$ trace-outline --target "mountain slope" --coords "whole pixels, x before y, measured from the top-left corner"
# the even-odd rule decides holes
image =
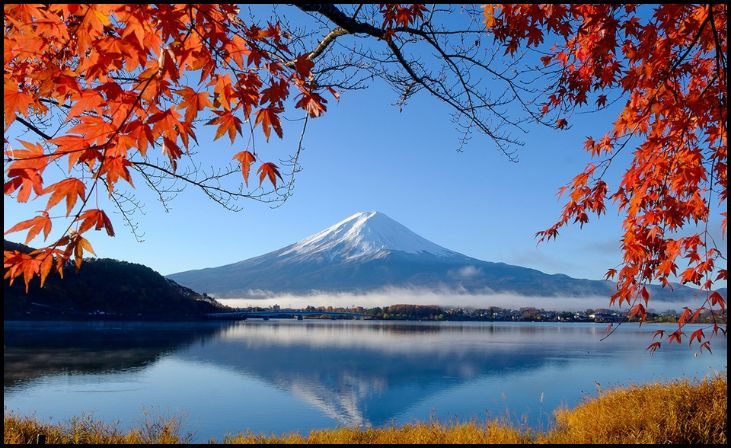
[[[305,294],[317,291],[337,291],[364,292],[390,287],[437,289],[477,293],[505,292],[534,296],[609,296],[614,290],[613,282],[576,279],[562,274],[551,275],[532,269],[500,263],[481,261],[444,248],[421,237],[387,216],[378,212],[361,212],[294,244],[263,255],[220,267],[190,271],[173,274],[169,278],[199,291],[205,291],[221,297],[249,297],[267,293],[288,293]],[[690,295],[695,290],[680,287],[673,291],[653,287],[653,297],[662,300],[679,300]]]
[[[39,288],[38,278],[32,280],[27,295],[22,279],[16,280],[11,286],[6,279],[3,286],[4,319],[72,319],[106,318],[143,320],[148,319],[167,320],[200,318],[205,313],[223,311],[224,307],[211,298],[194,291],[162,276],[150,268],[143,265],[110,259],[86,259],[78,273],[72,265],[65,267],[63,280],[54,272],[48,277],[44,288]],[[28,252],[34,250],[21,244],[4,241],[4,249]]]

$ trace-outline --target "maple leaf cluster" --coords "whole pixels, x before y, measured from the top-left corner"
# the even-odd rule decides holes
[[[4,115],[5,131],[19,122],[41,137],[40,142],[5,140],[5,195],[12,195],[19,203],[42,198],[47,202],[37,216],[14,225],[4,233],[27,231],[26,244],[42,232],[45,239],[60,219],[70,223],[59,239],[29,254],[12,251],[4,251],[5,279],[13,280],[22,276],[26,284],[37,275],[42,285],[53,266],[61,276],[64,264],[72,258],[79,267],[85,252],[94,252],[84,233],[93,228],[114,236],[111,220],[99,206],[91,207],[100,183],[111,196],[120,181],[134,187],[133,172],[147,161],[151,150],[160,150],[175,171],[201,124],[215,127],[215,140],[227,135],[233,146],[247,121],[269,139],[272,133],[282,138],[281,116],[288,98],[296,92],[294,106],[312,118],[323,115],[327,103],[310,75],[313,65],[307,54],[292,54],[278,22],[264,27],[242,23],[235,5],[196,4],[116,5],[73,4],[23,5],[4,5]],[[252,148],[233,155],[240,164],[247,187],[250,167],[257,162],[260,186],[267,178],[274,188],[282,177],[276,163],[263,161]],[[48,186],[43,179],[50,165],[66,167],[65,178]],[[49,136],[33,123],[60,121],[60,132]],[[65,202],[65,213],[54,215],[55,207]]]
[[[722,234],[726,238],[727,162],[727,39],[727,5],[662,4],[654,6],[651,17],[641,14],[637,5],[539,4],[524,5],[502,4],[484,6],[485,23],[497,41],[505,45],[506,54],[514,54],[522,46],[537,48],[545,54],[540,59],[545,68],[558,74],[541,112],[557,111],[563,113],[587,104],[592,98],[598,108],[606,107],[609,95],[627,101],[609,131],[599,139],[588,137],[584,147],[599,163],[591,163],[558,193],[570,192],[560,220],[537,235],[541,241],[556,238],[559,229],[573,222],[589,223],[589,216],[605,213],[607,199],[615,202],[624,215],[621,268],[608,270],[607,278],[617,278],[617,290],[610,303],[631,306],[629,315],[644,321],[650,297],[647,287],[652,281],[671,288],[671,278],[699,287],[702,305],[685,308],[678,321],[678,328],[667,336],[668,343],[681,342],[684,324],[694,321],[704,310],[720,320],[713,324],[712,335],[725,330],[725,298],[713,290],[715,283],[728,280],[724,257],[707,229],[712,211],[721,217]],[[632,158],[617,187],[611,191],[603,178],[617,154],[629,146],[634,147]],[[710,350],[709,336],[700,329],[692,333],[689,343],[697,340],[703,348]],[[547,50],[544,40],[551,34],[560,42]],[[556,122],[556,128],[565,128],[569,122],[563,117]],[[694,227],[702,229],[689,235],[681,229]],[[655,351],[662,343],[656,340],[647,349]]]
[[[413,25],[424,17],[424,13],[429,9],[423,4],[380,4],[379,7],[384,19],[383,22],[383,28],[388,28],[401,27],[405,28]]]
[[[413,25],[424,18],[424,14],[429,9],[423,4],[379,4],[379,8],[383,18],[382,27],[384,31],[384,38],[389,41],[393,39],[397,30],[406,30]]]

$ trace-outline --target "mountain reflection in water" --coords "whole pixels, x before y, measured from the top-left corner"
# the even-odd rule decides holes
[[[427,396],[479,376],[498,375],[511,371],[533,369],[546,362],[564,363],[568,361],[541,356],[543,348],[535,345],[526,350],[519,347],[516,336],[524,337],[538,333],[531,327],[468,326],[446,326],[415,324],[373,325],[312,324],[294,325],[286,324],[252,325],[245,328],[235,327],[223,331],[215,345],[191,347],[180,352],[179,356],[201,362],[209,362],[269,381],[315,405],[343,425],[380,425]],[[568,337],[576,331],[563,331],[559,336]]]
[[[503,416],[506,406],[532,424],[546,424],[553,409],[562,404],[574,406],[584,392],[595,392],[594,381],[608,385],[701,376],[726,367],[726,340],[716,339],[713,356],[694,357],[686,348],[672,348],[651,356],[644,351],[652,329],[626,326],[605,341],[600,341],[607,325],[580,324],[363,322],[359,321],[268,321],[264,322],[156,323],[5,323],[5,409],[63,418],[89,410],[84,407],[83,384],[102,384],[112,378],[121,385],[134,380],[136,390],[119,389],[140,406],[153,404],[166,409],[180,409],[180,405],[193,407],[184,409],[198,436],[222,436],[224,432],[306,430],[318,427],[379,425],[427,418],[436,410],[440,418],[483,419],[486,414]],[[23,396],[36,394],[56,396],[61,390],[69,401],[32,410]],[[94,410],[114,412],[114,397],[104,403],[88,402]],[[162,393],[166,383],[186,385],[174,389],[175,393]],[[261,388],[276,388],[283,397],[264,394]],[[216,397],[214,403],[201,401],[201,397]],[[171,368],[151,374],[169,362]],[[130,416],[116,415],[123,423]],[[156,403],[146,403],[154,395]]]

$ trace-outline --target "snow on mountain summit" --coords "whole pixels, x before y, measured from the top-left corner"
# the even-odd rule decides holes
[[[287,255],[296,257],[321,256],[328,258],[342,257],[346,260],[380,258],[393,251],[403,252],[413,254],[429,254],[437,256],[454,256],[458,254],[431,242],[423,238],[384,214],[376,211],[357,213],[316,234],[310,236],[287,248],[279,256]]]

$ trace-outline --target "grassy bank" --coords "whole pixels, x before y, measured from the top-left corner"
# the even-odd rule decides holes
[[[549,431],[540,433],[521,430],[496,422],[443,425],[436,423],[426,423],[371,429],[341,429],[314,431],[307,435],[293,434],[271,436],[248,433],[224,436],[223,443],[505,443],[682,443],[727,444],[727,378],[717,378],[693,385],[686,381],[667,384],[656,384],[619,389],[603,393],[597,398],[589,400],[570,410],[556,411],[556,426]],[[183,435],[177,419],[149,419],[139,428],[126,432],[120,431],[116,426],[87,418],[76,418],[64,425],[46,424],[32,418],[19,417],[11,414],[4,417],[4,444],[35,443],[39,434],[46,435],[46,443],[183,443],[189,440],[190,435]]]

